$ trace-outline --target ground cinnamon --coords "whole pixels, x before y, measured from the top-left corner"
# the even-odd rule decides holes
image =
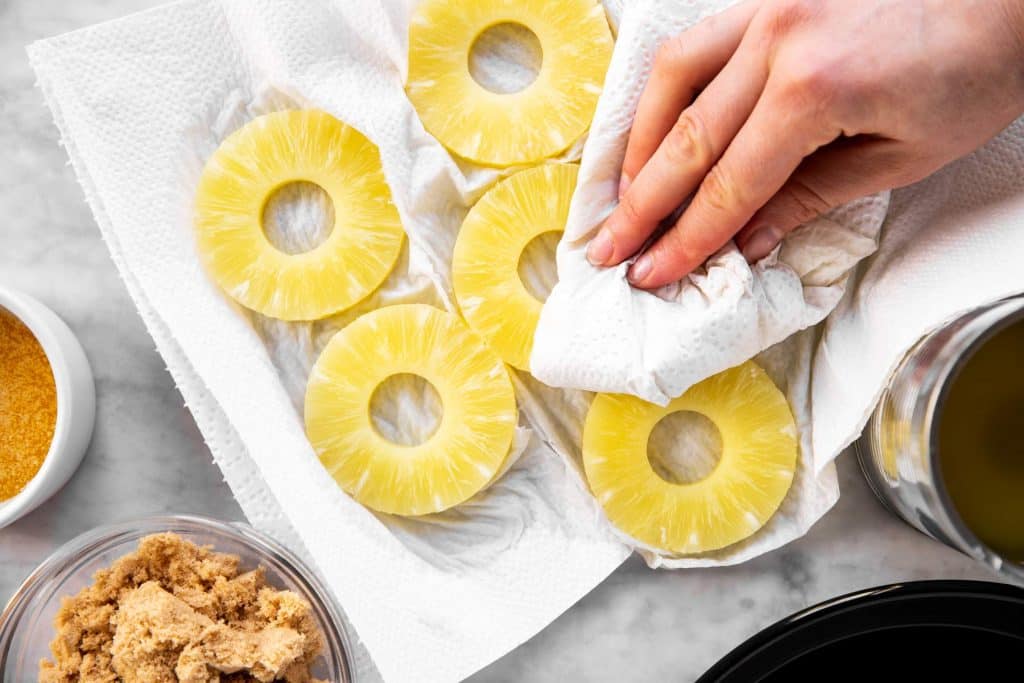
[[[0,308],[0,502],[18,494],[38,472],[49,450],[56,424],[57,406],[55,380],[48,360],[39,342],[28,328],[7,310]]]

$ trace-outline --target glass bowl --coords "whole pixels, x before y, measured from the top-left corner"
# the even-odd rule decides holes
[[[261,564],[265,568],[268,585],[293,591],[309,602],[325,640],[324,652],[312,669],[314,677],[337,683],[351,683],[350,649],[339,611],[325,586],[293,553],[263,534],[242,523],[227,523],[196,516],[176,515],[150,518],[98,528],[80,535],[57,550],[34,571],[13,596],[0,617],[0,681],[36,681],[40,660],[50,657],[49,644],[54,635],[53,621],[63,597],[73,595],[91,583],[94,573],[136,549],[140,538],[156,533],[173,532],[198,545],[210,545],[216,551],[240,556],[242,570],[254,569]]]

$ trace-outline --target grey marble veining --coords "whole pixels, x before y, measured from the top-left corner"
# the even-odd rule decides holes
[[[0,0],[0,282],[33,294],[56,310],[78,334],[92,362],[97,381],[98,415],[95,436],[82,467],[66,488],[34,513],[0,532],[0,601],[5,601],[31,569],[58,545],[97,525],[168,511],[191,512],[227,519],[242,518],[115,271],[61,148],[22,48],[33,40],[156,5],[158,0]],[[882,583],[929,578],[995,578],[968,559],[919,535],[885,512],[868,491],[850,455],[840,459],[842,499],[805,539],[738,567],[677,572],[651,571],[636,557],[537,636],[472,678],[474,682],[691,680],[747,636],[794,611],[832,596]]]

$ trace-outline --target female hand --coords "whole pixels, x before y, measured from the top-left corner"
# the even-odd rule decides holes
[[[692,201],[678,220],[631,266],[628,279],[639,288],[654,288],[684,277],[734,237],[746,258],[753,262],[767,255],[785,234],[831,208],[858,197],[915,182],[983,144],[1024,112],[1024,0],[749,0],[686,31],[662,45],[639,103],[627,148],[620,183],[620,204],[588,247],[588,257],[594,265],[613,266],[638,253],[664,219],[692,195]]]

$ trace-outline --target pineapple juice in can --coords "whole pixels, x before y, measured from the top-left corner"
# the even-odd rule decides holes
[[[1024,441],[1020,437],[1024,418],[1024,297],[1015,297],[975,309],[920,340],[903,359],[893,375],[856,446],[861,466],[876,495],[892,510],[921,531],[994,568],[1008,578],[1024,584]]]

